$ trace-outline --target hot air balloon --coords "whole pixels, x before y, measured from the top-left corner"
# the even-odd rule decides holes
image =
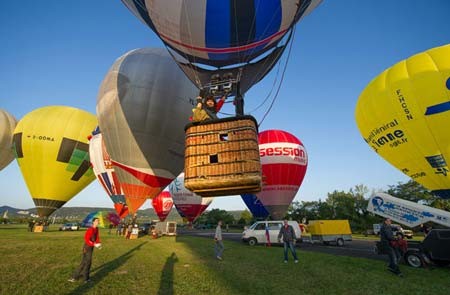
[[[98,217],[99,221],[98,227],[103,228],[105,228],[105,224],[107,220],[110,224],[116,225],[121,222],[120,221],[120,217],[114,213],[101,211],[94,211],[92,212],[91,212],[85,217],[81,223],[82,228],[83,227],[88,227],[86,228],[92,227],[93,219]]]
[[[89,139],[89,151],[90,161],[94,172],[99,182],[113,202],[117,213],[122,219],[128,214],[128,209],[124,195],[121,188],[120,182],[114,170],[111,159],[108,153],[99,128],[97,127],[93,132]]]
[[[186,77],[164,49],[137,49],[127,53],[116,61],[107,74],[100,88],[97,103],[97,111],[100,129],[106,146],[127,199],[129,209],[132,214],[148,199],[157,195],[183,170],[184,152],[184,136],[183,127],[188,121],[193,104],[188,100],[195,96],[198,90]]]
[[[321,0],[288,0],[223,1],[201,0],[197,1],[185,0],[174,1],[156,0],[121,0],[132,13],[154,31],[165,44],[188,77],[201,89],[208,89],[214,93],[222,90],[233,89],[234,94],[242,94],[259,81],[270,71],[285,49],[296,23],[320,4]]]
[[[202,198],[202,197],[193,193],[185,188],[184,183],[184,173],[181,173],[169,186],[169,191],[172,196],[174,204],[178,212],[182,212],[181,216],[185,218],[191,223],[199,216],[205,211],[210,204],[214,198]]]
[[[269,213],[255,194],[242,194],[241,197],[244,202],[254,217],[254,218],[259,219],[266,219],[269,215]]]
[[[305,148],[300,140],[293,135],[285,131],[277,130],[268,130],[260,133],[258,138],[264,183],[261,192],[256,195],[273,219],[280,219],[284,217],[288,208],[296,194],[304,178],[308,163],[308,158]]]
[[[173,200],[169,191],[164,191],[152,199],[152,205],[155,211],[158,216],[160,221],[164,221],[166,219],[170,212],[173,206]]]
[[[14,154],[12,148],[12,143],[13,133],[15,128],[17,124],[17,120],[10,114],[4,110],[0,108],[0,170],[4,169],[14,158]]]
[[[82,110],[65,106],[48,106],[34,110],[23,117],[16,126],[13,138],[14,151],[23,176],[37,209],[39,216],[46,217],[59,208],[90,183],[94,180],[95,176],[90,166],[88,141],[87,137],[97,125],[97,121],[94,115]]]
[[[450,124],[450,44],[434,48],[415,55],[392,66],[371,81],[361,94],[357,103],[355,112],[356,122],[360,132],[366,143],[376,152],[387,161],[414,180],[430,190],[436,195],[446,199],[450,198],[450,170],[447,161],[450,161],[450,135],[448,131]]]

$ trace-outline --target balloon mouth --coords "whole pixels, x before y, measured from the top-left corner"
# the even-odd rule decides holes
[[[37,198],[33,198],[34,203],[35,203],[38,214],[41,217],[47,217],[50,215],[59,208],[63,206],[66,202],[67,201],[62,201],[46,199]]]

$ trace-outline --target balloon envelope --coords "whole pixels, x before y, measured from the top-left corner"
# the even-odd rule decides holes
[[[23,117],[17,125],[14,132],[13,143],[15,154],[23,176],[40,216],[48,216],[63,205],[96,178],[90,166],[88,136],[97,124],[96,117],[92,114],[75,108],[64,106],[49,106],[34,110]]]
[[[268,130],[260,133],[258,137],[263,177],[263,184],[261,192],[257,193],[256,195],[263,205],[274,219],[280,219],[284,217],[304,178],[307,169],[308,159],[306,151],[301,141],[293,135],[285,131],[277,130]]]
[[[14,130],[17,124],[17,120],[10,114],[4,110],[0,108],[0,170],[6,167],[14,158],[14,153],[12,147],[12,141]]]
[[[152,199],[152,205],[155,211],[158,216],[160,221],[164,221],[166,219],[170,212],[173,206],[173,200],[169,191],[164,191]]]
[[[93,219],[98,217],[99,221],[98,227],[103,228],[105,227],[105,213],[101,211],[94,211],[92,212],[91,212],[85,217],[81,223],[81,226],[84,227],[91,227],[93,223]]]
[[[172,196],[174,204],[178,212],[182,212],[179,214],[190,222],[192,222],[205,211],[210,204],[214,198],[203,198],[186,189],[184,185],[184,173],[181,173],[169,186],[169,190]]]
[[[266,219],[269,215],[269,213],[255,194],[242,194],[241,197],[248,208],[254,217],[258,219]]]
[[[182,55],[187,57],[192,62],[199,62],[219,67],[226,65],[246,62],[276,46],[289,30],[301,18],[320,4],[321,0],[302,1],[298,0],[292,1],[267,0],[261,1],[244,1],[180,0],[176,1],[156,0],[121,0],[134,15],[149,26],[161,39],[165,44]]]
[[[129,210],[133,213],[148,199],[157,195],[183,170],[184,158],[184,128],[192,111],[193,103],[189,101],[198,94],[198,89],[190,82],[172,59],[165,49],[138,49],[129,52],[117,60],[109,71],[101,85],[97,102],[97,111],[99,123],[108,152],[109,152],[123,191],[127,198]]]
[[[407,175],[442,198],[450,198],[450,170],[447,161],[450,161],[450,134],[448,130],[450,123],[450,45],[445,45],[420,53],[398,63],[386,70],[368,84],[360,96],[356,106],[355,114],[357,126],[366,143],[376,151],[380,156]]]
[[[117,213],[122,218],[128,214],[128,210],[124,194],[123,194],[120,182],[114,170],[111,159],[105,145],[99,128],[97,127],[92,133],[92,135],[89,140],[89,154],[92,167],[97,179],[113,202]]]
[[[302,1],[298,0],[289,1],[269,0],[246,1],[180,0],[176,1],[156,0],[121,0],[131,12],[154,31],[171,51],[172,55],[188,77],[200,88],[207,87],[211,81],[212,75],[238,81],[241,95],[259,81],[271,70],[281,56],[287,44],[287,37],[298,20],[309,13],[320,4],[321,0]]]

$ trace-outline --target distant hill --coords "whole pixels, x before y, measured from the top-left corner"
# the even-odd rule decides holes
[[[99,207],[62,207],[54,212],[49,218],[63,219],[77,221],[81,221],[90,213],[96,211],[115,212],[115,210],[111,208]],[[36,217],[37,213],[36,208],[25,209],[21,209],[15,208],[8,206],[0,206],[0,218],[2,218],[4,212],[8,211],[8,219],[15,218],[31,218]],[[142,221],[157,220],[158,218],[153,208],[149,208],[142,210],[138,210],[137,214],[138,218],[138,221]],[[183,221],[182,219],[175,209],[173,208],[166,220],[173,220],[179,222]],[[242,211],[229,211],[229,213],[233,215],[236,221],[240,218]]]

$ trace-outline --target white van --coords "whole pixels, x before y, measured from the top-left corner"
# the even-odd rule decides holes
[[[277,221],[260,221],[256,222],[247,229],[246,228],[242,234],[242,241],[247,243],[252,246],[261,243],[268,243],[266,236],[266,228],[268,229],[270,242],[272,244],[278,244],[278,235],[280,230],[284,223],[282,219]],[[292,226],[294,230],[297,240],[301,239],[301,230],[299,224],[295,221],[288,221],[288,224]]]

